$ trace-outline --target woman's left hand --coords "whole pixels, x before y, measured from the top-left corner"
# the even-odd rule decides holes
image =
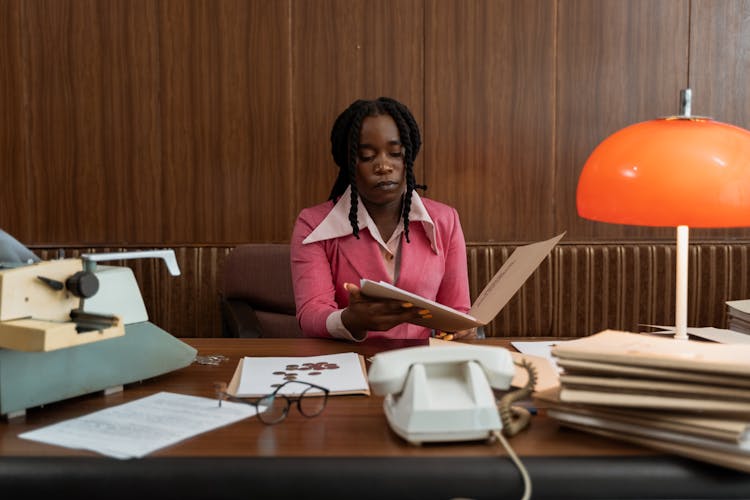
[[[435,333],[435,338],[448,341],[453,340],[461,340],[478,339],[477,328],[473,328],[454,332],[445,332],[439,331]]]

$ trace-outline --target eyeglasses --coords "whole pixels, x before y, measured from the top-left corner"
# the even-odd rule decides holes
[[[284,420],[287,416],[291,405],[295,403],[300,414],[308,418],[318,416],[325,408],[329,393],[329,389],[310,383],[298,381],[287,381],[280,385],[271,393],[261,397],[256,401],[249,401],[226,393],[227,386],[225,382],[215,384],[219,408],[224,400],[251,405],[256,408],[258,417],[264,424],[275,424]],[[280,393],[281,389],[286,387],[292,389],[293,396]]]

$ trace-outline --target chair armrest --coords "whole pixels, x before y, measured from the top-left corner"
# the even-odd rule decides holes
[[[254,309],[248,304],[241,300],[221,298],[222,327],[223,337],[246,338],[257,338],[262,337],[262,330]]]

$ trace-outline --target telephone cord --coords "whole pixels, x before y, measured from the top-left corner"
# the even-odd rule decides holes
[[[529,500],[531,496],[532,486],[530,477],[525,467],[508,442],[500,431],[492,431],[492,435],[500,442],[519,471],[522,477],[524,488],[524,493],[520,500]]]

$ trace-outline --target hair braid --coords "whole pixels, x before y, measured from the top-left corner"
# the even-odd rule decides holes
[[[354,236],[359,239],[359,231],[357,214],[358,210],[358,191],[356,185],[356,168],[359,144],[360,131],[363,117],[365,114],[365,110],[361,109],[353,117],[349,131],[348,144],[347,167],[349,184],[351,187],[351,203],[349,215],[349,220],[352,226]]]

